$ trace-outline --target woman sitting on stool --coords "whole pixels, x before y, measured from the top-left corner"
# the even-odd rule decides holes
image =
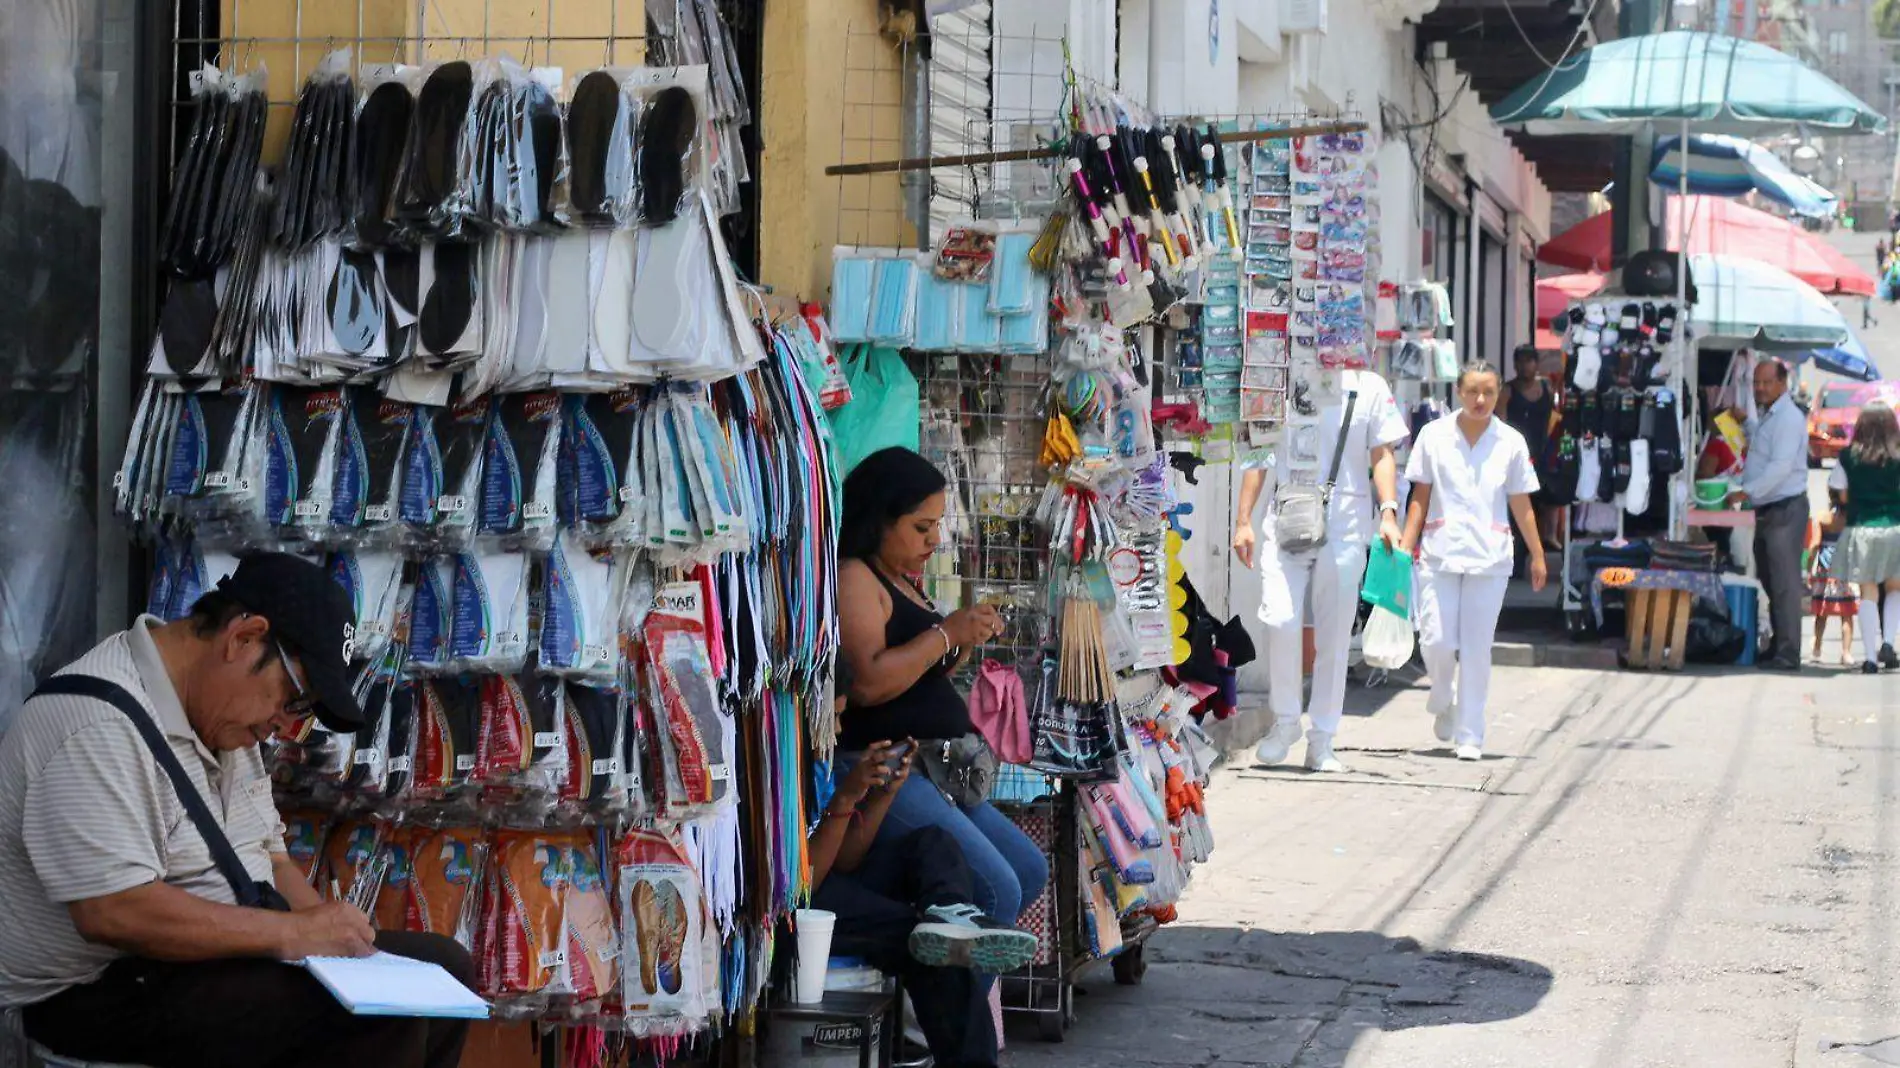
[[[868,745],[861,760],[840,780],[809,840],[815,907],[836,914],[832,947],[836,954],[863,958],[883,972],[901,975],[936,1064],[942,1068],[994,1068],[998,1060],[997,1041],[984,983],[974,968],[991,974],[1014,971],[1034,956],[1039,943],[1034,935],[997,923],[971,903],[974,896],[969,865],[952,834],[929,824],[890,840],[876,841],[883,819],[911,771],[916,744],[879,741]]]

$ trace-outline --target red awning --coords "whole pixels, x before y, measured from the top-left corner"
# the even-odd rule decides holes
[[[1689,252],[1722,254],[1751,258],[1778,266],[1827,294],[1874,296],[1877,287],[1875,278],[1825,241],[1796,224],[1724,197],[1669,197],[1668,248],[1677,249],[1680,236],[1680,205],[1689,206]],[[1582,271],[1608,271],[1611,257],[1611,214],[1604,211],[1543,243],[1536,258],[1541,262]]]

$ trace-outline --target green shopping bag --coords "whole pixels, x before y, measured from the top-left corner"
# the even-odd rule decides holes
[[[844,353],[845,373],[850,386],[851,401],[828,413],[839,473],[847,474],[867,456],[882,449],[898,445],[916,451],[920,443],[920,408],[918,384],[896,349],[881,346],[852,345]]]
[[[1409,619],[1413,585],[1413,557],[1388,547],[1383,539],[1374,539],[1361,592],[1362,599],[1369,604],[1386,609],[1402,619]]]

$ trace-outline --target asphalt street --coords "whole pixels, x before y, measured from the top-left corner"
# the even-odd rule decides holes
[[[1702,667],[1674,674],[1503,667],[1494,674],[1486,761],[1459,764],[1433,740],[1419,680],[1398,677],[1382,689],[1354,688],[1339,746],[1353,773],[1335,778],[1252,768],[1240,749],[1207,797],[1218,841],[1213,861],[1197,872],[1177,922],[1153,937],[1140,985],[1117,986],[1102,966],[1082,975],[1076,1024],[1062,1044],[1040,1042],[1031,1019],[1012,1018],[1004,1063],[1019,1068],[1096,1065],[1240,1065],[1258,1068],[1865,1068],[1900,1064],[1900,941],[1900,678],[1813,667],[1796,676]],[[1900,378],[1900,306],[1881,306],[1862,338],[1883,368]],[[1837,235],[1831,239],[1871,268],[1873,235]]]

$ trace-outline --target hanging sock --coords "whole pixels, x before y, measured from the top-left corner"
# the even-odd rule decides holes
[[[1625,510],[1629,515],[1641,515],[1649,510],[1651,490],[1651,474],[1650,451],[1648,441],[1639,438],[1628,444],[1629,460],[1629,482],[1624,494]]]
[[[1877,663],[1879,648],[1881,641],[1881,615],[1874,598],[1864,598],[1858,603],[1857,616],[1863,652],[1863,658],[1865,663]]]

